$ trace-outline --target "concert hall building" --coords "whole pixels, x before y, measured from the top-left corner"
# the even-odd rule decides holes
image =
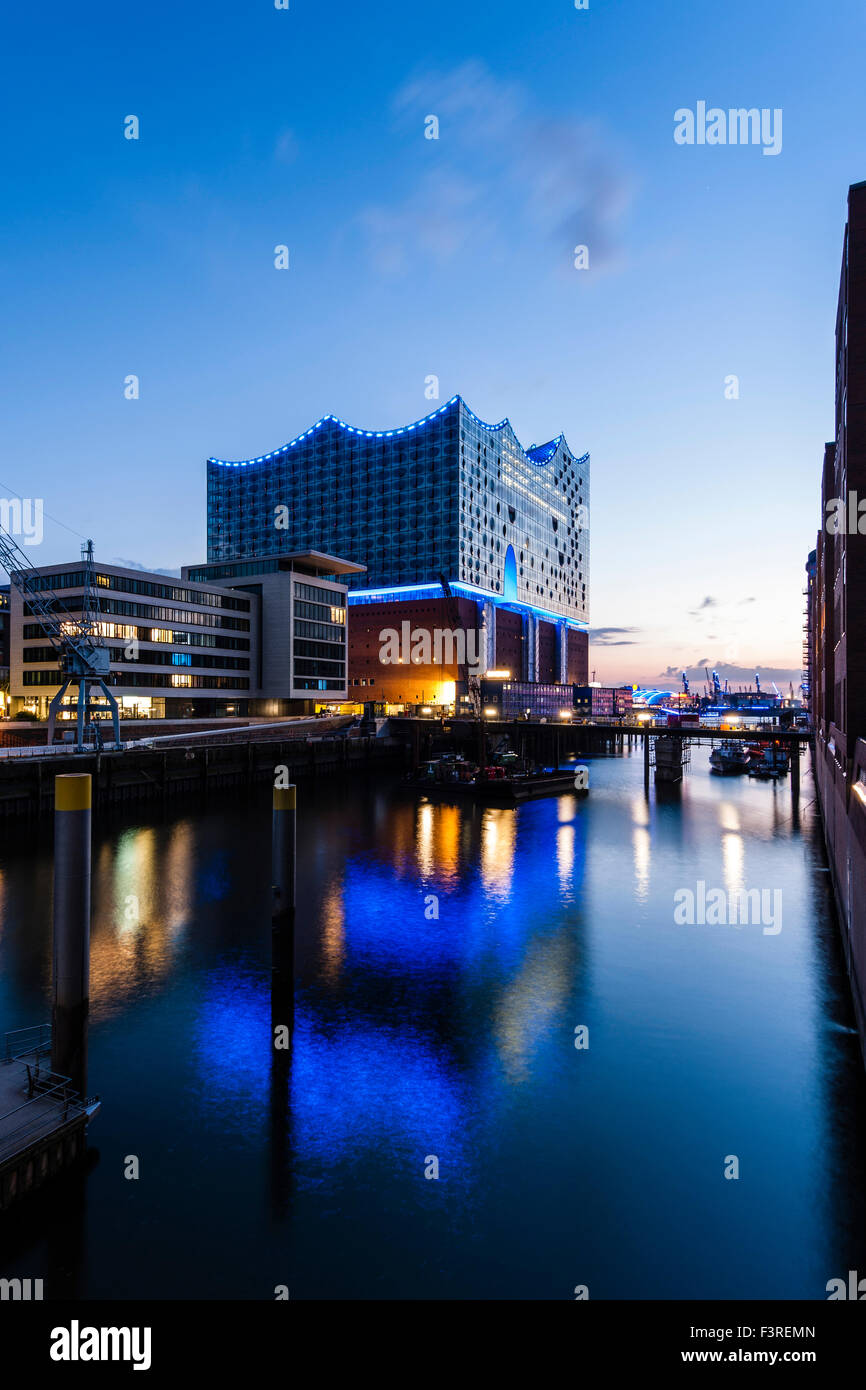
[[[349,592],[349,699],[397,708],[427,704],[446,708],[466,697],[465,666],[439,662],[382,663],[383,633],[409,623],[412,633],[460,629],[473,630],[485,671],[507,671],[510,679],[549,684],[585,684],[588,677],[589,455],[573,455],[563,435],[524,450],[507,418],[492,426],[475,415],[458,395],[426,417],[400,428],[376,431],[357,428],[329,414],[286,444],[262,456],[234,461],[212,458],[207,461],[208,562],[194,577],[225,583],[235,564],[314,549],[341,556],[363,568],[341,577]]]

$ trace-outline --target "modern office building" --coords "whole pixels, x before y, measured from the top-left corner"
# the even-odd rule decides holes
[[[811,722],[814,733],[814,775],[861,1035],[866,1054],[866,533],[866,519],[858,514],[866,495],[866,182],[849,188],[836,323],[836,438],[824,447],[821,495],[821,521],[815,552],[807,562],[809,693]]]
[[[195,576],[202,567],[186,566],[181,579],[97,563],[94,578],[100,632],[111,652],[110,684],[124,716],[164,718],[275,715],[313,711],[318,703],[346,701],[346,588],[334,578],[346,564],[330,556],[284,556],[270,572],[237,573],[238,585],[209,583]],[[47,640],[40,622],[13,583],[10,612],[10,712],[27,711],[42,719],[61,684],[57,652]],[[80,561],[38,570],[44,588],[53,591],[72,615],[82,612],[87,574]]]
[[[364,572],[360,565],[317,551],[305,551],[249,561],[234,561],[181,567],[184,582],[229,585],[233,591],[252,594],[257,602],[257,661],[253,676],[258,690],[310,705],[347,701],[347,649],[348,633],[346,580]],[[279,713],[277,709],[260,709],[261,713]]]
[[[494,679],[481,679],[481,704],[485,717],[512,720],[525,717],[535,720],[545,719],[550,722],[572,718],[573,711],[573,687],[559,683],[529,682]]]
[[[446,703],[453,686],[465,684],[464,662],[442,660],[381,661],[382,633],[409,623],[412,634],[427,634],[435,654],[437,632],[470,630],[482,647],[482,667],[507,669],[514,679],[565,684],[586,679],[589,569],[589,455],[574,456],[562,435],[525,451],[507,420],[487,425],[456,396],[432,414],[404,427],[381,431],[362,430],[329,415],[272,453],[239,461],[208,459],[208,563],[253,562],[316,547],[345,556],[363,570],[345,577],[349,593],[350,691],[359,700],[375,698],[389,704]]]
[[[595,684],[575,685],[574,698],[574,710],[577,717],[585,719],[621,719],[631,715],[633,708],[633,691],[630,686],[620,687],[605,687]]]

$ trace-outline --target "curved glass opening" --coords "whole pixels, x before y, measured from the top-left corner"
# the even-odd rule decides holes
[[[506,552],[504,568],[504,577],[503,592],[505,601],[516,601],[518,597],[517,586],[517,569],[515,553],[513,547],[509,545]]]

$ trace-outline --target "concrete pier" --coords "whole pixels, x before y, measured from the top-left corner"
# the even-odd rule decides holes
[[[0,1061],[0,1212],[6,1210],[84,1154],[86,1145],[86,1125],[95,1105],[88,1109],[66,1080],[52,1072],[48,1058],[47,1029],[20,1030],[23,1035],[41,1036],[43,1040],[26,1044],[27,1050],[6,1046]]]

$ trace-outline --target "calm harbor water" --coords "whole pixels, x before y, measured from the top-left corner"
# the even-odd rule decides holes
[[[268,1298],[284,1283],[293,1298],[570,1298],[581,1283],[593,1298],[825,1298],[827,1279],[866,1268],[866,1092],[806,763],[799,813],[793,818],[789,788],[709,775],[706,750],[696,749],[682,791],[645,800],[641,753],[592,761],[590,798],[548,798],[513,810],[420,802],[391,781],[325,783],[299,792],[299,903],[294,984],[271,979],[269,793],[200,808],[181,806],[95,827],[90,1084],[104,1105],[90,1130],[91,1170],[0,1230],[0,1274],[45,1278],[45,1297]],[[18,838],[0,845],[0,1031],[49,1019],[51,852]],[[674,893],[701,880],[709,887],[782,889],[781,930],[674,922]],[[291,1056],[272,1050],[272,1026],[292,1025]],[[739,1180],[724,1179],[726,1156],[738,1156]],[[124,1178],[127,1156],[139,1157],[139,1180]],[[589,1049],[575,1049],[575,1028],[588,1027]]]

